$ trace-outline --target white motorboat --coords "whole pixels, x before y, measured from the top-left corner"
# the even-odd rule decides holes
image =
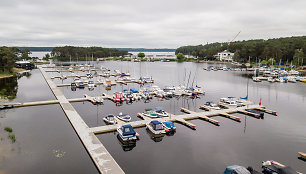
[[[131,120],[131,116],[127,114],[123,114],[121,111],[117,116],[117,118],[123,121],[128,122]]]
[[[117,128],[117,131],[121,140],[126,142],[129,141],[135,141],[137,140],[137,136],[139,136],[135,131],[131,125],[129,124],[125,124],[127,125],[123,125]]]
[[[204,104],[207,108],[214,110],[220,110],[221,108],[216,104],[213,102],[209,101]]]
[[[156,120],[152,120],[152,121],[146,124],[146,128],[152,132],[152,133],[157,135],[160,134],[165,134],[167,130],[168,131],[170,130],[166,129],[165,129],[162,123]]]
[[[168,117],[169,116],[168,113],[163,110],[163,107],[155,107],[155,111],[157,115],[157,116],[162,117]]]
[[[117,122],[115,118],[114,119],[114,115],[109,115],[103,118],[103,119],[106,123],[111,124],[116,124]]]

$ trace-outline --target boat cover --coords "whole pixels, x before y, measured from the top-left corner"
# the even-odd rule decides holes
[[[154,125],[152,125],[154,130],[163,130],[163,128],[162,123],[156,120],[154,120],[150,122]]]
[[[134,93],[138,93],[140,91],[136,90],[138,89],[132,88],[129,90]]]
[[[235,165],[231,166],[228,166],[224,172],[224,174],[233,174],[235,170],[235,173],[240,174],[251,174],[246,168],[241,166]]]
[[[173,122],[167,121],[166,122],[165,120],[164,125],[169,128],[174,127],[175,127]]]
[[[131,135],[135,136],[136,134],[136,133],[130,124],[126,124],[128,125],[123,125],[122,128],[123,136],[127,136]]]

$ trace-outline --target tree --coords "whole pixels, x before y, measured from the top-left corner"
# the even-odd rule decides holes
[[[146,55],[142,52],[139,52],[137,56],[140,58],[144,58],[145,56]]]
[[[183,61],[183,60],[185,57],[183,53],[178,53],[177,56],[178,61]]]
[[[263,64],[267,65],[269,63],[265,60],[263,60],[262,59],[261,64]]]
[[[268,66],[275,65],[276,62],[274,58],[270,58],[267,62],[267,64]]]
[[[301,66],[303,65],[301,64],[306,62],[303,62],[304,56],[303,49],[296,49],[293,57],[293,64],[297,66]]]
[[[12,68],[14,67],[16,59],[17,59],[17,57],[12,50],[13,49],[11,49],[7,47],[0,47],[0,72],[10,72],[10,73],[12,72]]]
[[[25,48],[25,49],[21,51],[21,58],[27,60],[31,58],[29,56],[31,53],[28,48]]]
[[[235,61],[240,61],[240,51],[238,50],[236,50],[234,54],[233,59]]]
[[[44,60],[48,61],[50,58],[50,54],[49,53],[45,54],[45,56],[41,59]]]

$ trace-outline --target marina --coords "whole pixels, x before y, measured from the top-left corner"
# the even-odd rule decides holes
[[[143,131],[144,128],[153,118],[142,115],[143,109],[137,109],[135,114],[130,113],[132,120],[126,123],[115,116],[116,124],[110,125],[94,125],[86,123],[88,118],[84,117],[84,113],[77,108],[81,105],[86,105],[99,108],[106,108],[103,115],[105,116],[110,113],[117,115],[120,111],[112,112],[106,111],[112,108],[107,109],[104,105],[117,105],[115,94],[113,94],[103,90],[96,94],[97,89],[103,89],[106,84],[102,84],[95,87],[93,91],[87,90],[87,86],[79,95],[69,95],[73,93],[70,86],[57,87],[62,82],[55,79],[51,79],[52,75],[47,74],[41,67],[40,69],[49,85],[54,86],[53,94],[61,95],[58,91],[60,88],[63,91],[66,97],[65,101],[61,101],[60,97],[53,100],[49,100],[16,102],[6,103],[14,107],[10,109],[26,108],[30,106],[34,107],[39,106],[57,105],[58,104],[66,109],[70,110],[76,107],[75,111],[72,112],[75,118],[70,122],[73,127],[81,123],[80,127],[74,128],[83,145],[100,173],[106,173],[112,171],[117,171],[123,173],[131,173],[129,168],[126,172],[126,167],[122,167],[119,162],[117,162],[118,157],[113,152],[109,153],[109,148],[112,150],[109,145],[110,142],[101,139],[101,136],[107,137],[117,131],[118,126],[130,124],[140,136],[140,139],[135,142],[136,147],[130,148],[135,149],[146,140],[146,136]],[[201,132],[203,123],[202,123],[197,120],[202,120],[214,126],[218,129],[222,129],[223,126],[234,124],[237,122],[242,125],[246,117],[251,117],[260,118],[255,113],[246,111],[245,109],[258,110],[270,114],[265,116],[265,120],[270,120],[269,115],[279,115],[279,111],[277,112],[266,108],[267,105],[248,104],[241,107],[233,108],[218,102],[217,104],[222,109],[213,109],[205,107],[203,100],[194,98],[193,100],[191,96],[181,96],[179,100],[186,101],[185,102],[189,100],[195,102],[198,100],[198,104],[194,103],[192,108],[188,105],[182,103],[181,107],[176,107],[172,108],[166,107],[163,103],[173,103],[173,101],[178,99],[166,97],[164,98],[159,98],[160,92],[150,92],[153,97],[150,101],[150,103],[162,103],[154,106],[164,105],[163,106],[168,115],[167,117],[159,117],[153,119],[162,123],[169,121],[174,122],[177,128],[177,132],[174,137],[189,129],[196,131],[190,134],[196,134],[195,132]],[[141,105],[147,100],[143,99],[135,100],[130,104],[126,101],[119,105],[120,108],[131,107]],[[116,92],[120,91],[124,92],[125,85],[128,89],[137,87],[136,84],[131,83],[129,84],[125,84],[112,86]],[[98,97],[104,100],[102,105],[95,104],[95,99]],[[95,149],[90,143],[89,139],[95,139]],[[206,94],[199,97],[205,99],[209,89],[205,89]],[[70,111],[65,114],[69,120],[73,118],[69,115]],[[161,138],[154,137],[154,140],[159,141],[168,137]],[[226,118],[235,122],[228,122],[220,118]],[[210,98],[211,100],[218,101],[218,98]],[[101,160],[106,160],[102,165]],[[137,115],[140,120],[135,119]],[[91,106],[85,103],[92,103]],[[158,81],[155,85],[160,85]],[[88,135],[84,136],[86,131]],[[97,148],[102,150],[98,152]],[[213,130],[210,134],[214,134]],[[65,106],[69,103],[70,106]],[[80,91],[78,88],[76,92]],[[57,82],[56,85],[53,81]],[[63,83],[65,84],[66,79]],[[153,105],[149,104],[154,108]]]

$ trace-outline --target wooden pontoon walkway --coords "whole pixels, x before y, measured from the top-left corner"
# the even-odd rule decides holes
[[[41,66],[40,69],[44,77],[53,93],[59,102],[59,103],[66,115],[71,124],[78,135],[84,146],[85,147],[100,173],[114,173],[123,174],[124,172],[100,141],[90,129],[83,119],[69,102],[64,95],[43,69]]]

